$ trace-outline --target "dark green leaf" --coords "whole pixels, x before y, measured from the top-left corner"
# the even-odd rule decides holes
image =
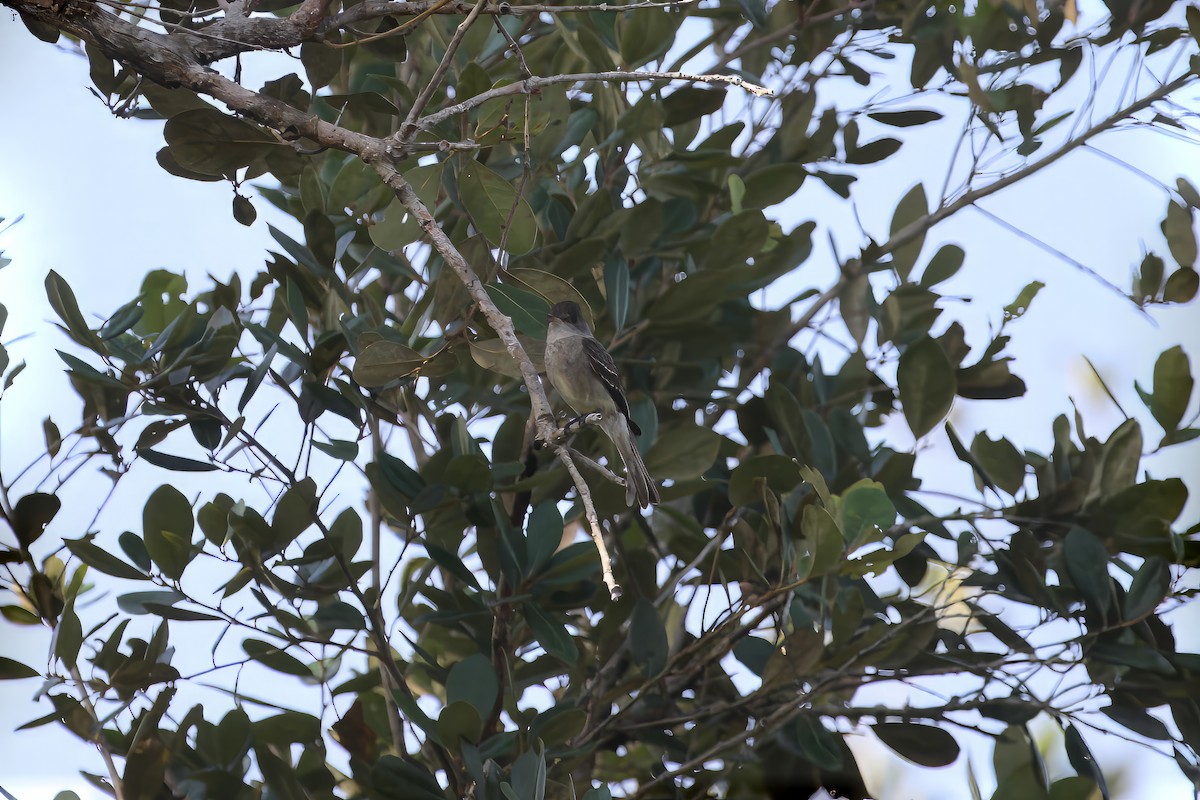
[[[36,670],[22,663],[7,657],[0,656],[0,680],[15,680],[35,677],[39,677],[40,673]]]
[[[957,387],[954,367],[939,344],[929,336],[923,336],[905,349],[899,360],[897,371],[897,382],[904,415],[915,437],[919,439],[933,429],[950,411]]]
[[[1169,566],[1165,559],[1158,557],[1152,557],[1145,560],[1137,572],[1124,599],[1124,618],[1129,621],[1138,620],[1153,612],[1167,595],[1170,589],[1171,576]]]
[[[1063,544],[1063,554],[1067,573],[1090,607],[1103,616],[1111,606],[1113,598],[1112,581],[1108,574],[1109,556],[1103,543],[1091,532],[1077,526],[1072,528],[1065,538]]]
[[[631,616],[628,636],[630,651],[635,661],[643,667],[647,676],[654,676],[659,674],[665,666],[669,651],[666,630],[658,611],[650,601],[644,597],[639,597],[635,605]]]
[[[64,544],[74,555],[90,567],[112,576],[132,580],[147,580],[148,576],[138,569],[130,565],[96,545],[88,538],[79,539],[65,539]]]
[[[927,197],[922,184],[918,184],[909,190],[897,205],[892,218],[889,235],[894,236],[899,232],[929,214]],[[907,281],[923,247],[925,235],[923,231],[909,242],[893,250],[892,266],[903,281]]]
[[[564,528],[562,517],[555,502],[544,502],[537,505],[530,514],[527,526],[527,540],[526,551],[529,573],[534,575],[553,556],[563,538]]]
[[[185,169],[208,175],[225,175],[267,156],[278,144],[259,127],[211,108],[202,108],[180,113],[167,120],[163,133],[173,159]]]
[[[194,528],[194,521],[190,505],[186,497],[172,485],[166,483],[155,490],[145,504],[143,511],[143,532],[146,548],[151,558],[163,573],[174,580],[178,580],[195,553],[191,545],[191,538]]]
[[[153,465],[167,470],[183,472],[206,472],[219,469],[215,464],[156,451],[149,448],[138,448],[136,452],[140,458]]]
[[[500,685],[492,665],[487,657],[477,653],[457,662],[450,668],[445,684],[447,703],[463,701],[475,709],[481,719],[489,718],[500,691]]]
[[[411,763],[391,754],[384,754],[370,770],[371,785],[375,791],[386,800],[445,800],[445,796],[435,777],[421,766]]]
[[[45,280],[45,289],[51,306],[73,340],[94,352],[104,352],[103,342],[88,326],[79,307],[73,291],[67,282],[53,270],[50,270]]]
[[[1104,800],[1111,800],[1105,778],[1096,760],[1076,727],[1068,724],[1064,729],[1065,747],[1069,761],[1079,776],[1092,779],[1100,789]]]
[[[61,502],[56,495],[39,492],[34,492],[20,498],[15,504],[11,518],[12,528],[21,547],[26,549],[41,537],[47,525],[54,519],[61,507]]]
[[[1179,268],[1169,276],[1163,288],[1163,301],[1173,303],[1186,303],[1195,298],[1200,287],[1200,277],[1195,268]]]
[[[895,521],[897,512],[882,485],[874,481],[864,480],[855,484],[843,493],[840,507],[841,529],[852,550],[866,542],[864,540],[877,541]]]
[[[938,727],[906,722],[881,722],[872,726],[872,730],[885,745],[906,759],[922,766],[931,767],[943,767],[953,763],[958,757],[959,747],[952,735],[947,731]]]
[[[778,494],[785,494],[801,482],[800,464],[795,459],[781,455],[763,455],[746,459],[732,472],[729,483],[729,500],[736,506],[751,505],[762,502],[763,487]]]
[[[1148,405],[1152,414],[1167,434],[1176,430],[1189,404],[1194,385],[1188,357],[1181,346],[1177,345],[1162,353],[1154,366],[1153,391]]]
[[[307,678],[312,677],[312,672],[304,663],[277,647],[256,639],[247,639],[242,642],[243,650],[254,660],[273,670],[295,676]]]
[[[185,599],[184,595],[174,590],[155,590],[129,593],[118,596],[117,601],[119,608],[126,613],[140,615],[154,613],[152,606],[171,606]]]
[[[964,262],[965,254],[962,248],[953,244],[947,244],[940,248],[929,261],[922,274],[920,284],[928,288],[932,287],[953,277],[959,270]]]
[[[777,736],[779,742],[789,751],[806,759],[822,769],[829,770],[837,770],[842,767],[844,759],[838,738],[825,728],[818,717],[805,715],[798,717],[789,724],[781,728]]]
[[[1015,320],[1021,316],[1027,311],[1033,300],[1045,284],[1039,281],[1033,281],[1024,287],[1013,302],[1004,307],[1004,315],[1005,321]]]
[[[256,742],[278,747],[290,744],[307,744],[321,739],[322,725],[318,718],[308,714],[294,711],[286,711],[282,713],[256,721],[251,725]]]
[[[1193,225],[1192,209],[1171,201],[1168,205],[1166,216],[1161,225],[1162,231],[1167,241],[1171,254],[1180,267],[1193,267],[1197,258],[1197,243]]]
[[[536,218],[524,197],[518,197],[513,183],[476,161],[470,161],[457,175],[460,200],[475,224],[493,246],[498,248],[503,240],[505,249],[514,255],[526,253],[533,248],[537,234]]]
[[[521,605],[524,617],[538,642],[552,656],[569,665],[574,665],[578,656],[576,644],[562,623],[550,616],[532,603],[528,602]]]
[[[485,287],[489,295],[500,311],[512,319],[515,328],[522,333],[540,340],[545,340],[550,305],[543,297],[530,291],[504,284],[491,284]]]
[[[943,115],[936,111],[920,109],[912,109],[896,112],[875,112],[867,115],[877,122],[895,127],[908,127],[930,123],[942,119]]]
[[[656,481],[670,480],[675,481],[690,480],[703,474],[714,464],[723,438],[711,429],[689,424],[670,428],[656,439],[645,459],[648,471]]]

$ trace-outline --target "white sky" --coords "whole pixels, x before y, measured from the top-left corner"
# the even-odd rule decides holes
[[[26,219],[0,237],[0,248],[15,262],[0,273],[0,299],[10,311],[4,335],[14,362],[24,358],[31,363],[4,404],[0,442],[5,469],[24,464],[43,448],[38,423],[49,413],[69,428],[79,411],[52,350],[68,341],[45,323],[52,317],[41,282],[51,268],[69,280],[87,315],[106,315],[135,294],[145,273],[158,267],[186,273],[198,287],[208,272],[223,279],[234,269],[252,273],[272,245],[264,221],[280,225],[265,201],[256,200],[260,221],[248,229],[230,217],[231,189],[226,183],[205,184],[177,179],[160,170],[152,158],[162,142],[158,124],[117,120],[87,91],[87,61],[55,51],[32,37],[6,14],[0,24],[0,99],[6,122],[0,129],[0,216]],[[1047,283],[1027,316],[1011,327],[1016,370],[1031,388],[1028,397],[1003,403],[958,402],[951,418],[966,441],[980,429],[1009,436],[1019,447],[1048,451],[1050,421],[1077,401],[1093,436],[1103,437],[1122,419],[1088,375],[1081,356],[1091,357],[1125,407],[1142,418],[1149,448],[1160,434],[1131,387],[1134,378],[1147,387],[1156,355],[1179,341],[1191,355],[1200,354],[1200,328],[1195,306],[1154,310],[1157,328],[1114,295],[969,209],[934,229],[926,243],[925,258],[943,241],[960,241],[968,253],[965,267],[942,291],[976,299],[971,307],[948,304],[943,319],[966,317],[969,343],[983,345],[982,333],[1028,281]],[[1167,256],[1158,227],[1168,200],[1161,188],[1083,151],[1024,183],[983,201],[988,210],[1059,248],[1124,288],[1146,247]],[[104,771],[97,754],[54,725],[14,734],[12,728],[46,712],[29,702],[33,681],[0,682],[0,786],[23,800],[50,799],[59,789],[74,788],[88,798],[76,770]],[[935,194],[949,158],[945,137],[926,143],[914,136],[900,156],[866,172],[855,188],[857,212],[866,228],[882,241],[896,201],[919,179]],[[823,229],[833,228],[843,255],[861,244],[849,207],[811,179],[795,199],[774,213],[788,229],[808,217],[819,221],[817,253],[777,294],[779,303],[802,287],[827,285],[832,275]],[[1152,133],[1122,132],[1101,138],[1098,145],[1170,185],[1182,173],[1200,187],[1200,155],[1194,145]],[[1172,763],[1113,746],[1093,734],[1088,740],[1106,765],[1124,763],[1136,797],[1182,797],[1188,790]],[[962,762],[942,772],[899,770],[894,757],[880,755],[867,772],[888,771],[889,797],[913,796],[965,797]],[[971,486],[969,473],[932,434],[918,470],[932,485]],[[1192,487],[1200,486],[1195,449],[1175,448],[1144,463],[1153,476],[1183,475]],[[35,665],[45,663],[46,635],[5,625],[2,652]],[[118,505],[102,518],[106,530],[138,529],[141,505],[126,513]],[[897,447],[907,446],[903,422],[889,427]],[[1192,607],[1180,628],[1198,630],[1200,615]],[[62,519],[90,519],[92,509],[68,509]],[[1183,526],[1196,522],[1200,503],[1191,499]],[[175,478],[159,471],[144,478],[146,487]],[[247,85],[255,85],[253,59],[246,59]],[[80,536],[64,529],[56,523],[54,534]],[[1197,108],[1194,89],[1183,100]],[[35,334],[14,345],[14,336]],[[91,482],[101,492],[108,481]],[[1193,632],[1189,649],[1200,646]]]

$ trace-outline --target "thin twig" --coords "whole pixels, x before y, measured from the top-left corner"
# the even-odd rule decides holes
[[[124,790],[121,775],[114,761],[112,752],[102,730],[97,730],[94,739],[94,743],[99,750],[104,761],[109,774],[115,800],[124,800]],[[79,691],[79,700],[95,724],[99,725],[99,717],[88,693],[88,686],[77,666],[72,664],[69,668],[72,679]]]
[[[604,72],[564,74],[543,77],[535,76],[486,91],[422,118],[417,123],[420,128],[427,129],[435,126],[447,119],[470,110],[490,100],[511,95],[535,93],[545,86],[567,83],[608,82],[622,82],[652,80],[677,80],[695,83],[727,84],[742,88],[757,96],[775,96],[771,89],[751,83],[736,75],[712,74],[698,74],[681,72],[629,71],[608,71]],[[385,142],[393,148],[401,144],[400,140],[394,135]]]
[[[1011,172],[985,186],[966,192],[955,201],[943,206],[903,227],[877,248],[871,248],[872,256],[876,258],[892,252],[922,235],[939,222],[983,198],[1023,180],[1056,162],[1064,156],[1087,143],[1091,139],[1192,82],[1197,76],[1189,71],[1162,85],[1140,99],[1114,112],[1064,144],[1043,158]]]
[[[448,44],[442,58],[431,77],[415,100],[399,130],[393,136],[401,143],[410,140],[415,132],[415,122],[432,98],[449,68],[460,43],[478,18],[482,9],[487,5],[488,0],[477,0],[469,15],[458,25],[452,38]]]

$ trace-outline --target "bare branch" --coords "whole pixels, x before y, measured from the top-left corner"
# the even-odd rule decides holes
[[[510,84],[492,89],[422,118],[416,123],[422,128],[430,128],[453,116],[464,113],[490,100],[511,95],[537,93],[542,87],[564,83],[609,82],[631,82],[648,80],[683,81],[696,83],[727,84],[742,88],[757,96],[774,96],[771,89],[748,82],[736,75],[711,74],[704,75],[679,72],[662,72],[608,71],[608,72],[565,74],[543,77],[535,76]],[[400,138],[394,135],[387,140],[389,147],[395,147],[401,144]]]
[[[611,13],[656,8],[669,8],[689,5],[696,0],[669,0],[665,2],[643,2],[628,4],[567,5],[531,4],[514,5],[507,2],[490,4],[480,13],[491,16],[591,13]],[[344,28],[362,21],[389,16],[408,16],[426,13],[434,6],[439,6],[438,2],[389,2],[385,0],[369,0],[352,7],[330,19],[323,29],[328,30]],[[444,15],[461,15],[469,13],[474,5],[464,0],[455,1],[438,7],[433,13]]]
[[[942,206],[898,231],[885,242],[877,247],[868,248],[864,255],[874,259],[891,252],[913,240],[941,221],[983,198],[1023,180],[1056,162],[1064,156],[1085,144],[1097,135],[1115,127],[1119,123],[1187,85],[1196,79],[1196,73],[1187,72],[1164,84],[1142,98],[1119,109],[1038,161],[1026,165],[1009,173],[987,185],[967,192],[953,202]]]

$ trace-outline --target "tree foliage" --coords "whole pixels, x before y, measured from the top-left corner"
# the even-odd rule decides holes
[[[1191,597],[1200,540],[1180,517],[1189,491],[1180,478],[1147,476],[1142,455],[1196,437],[1191,361],[1179,346],[1161,354],[1140,397],[1161,435],[1132,416],[1106,436],[1088,435],[1080,415],[1058,417],[1035,451],[980,433],[965,442],[946,419],[956,401],[1008,401],[1026,392],[1005,346],[1042,284],[1036,281],[996,313],[990,337],[970,341],[939,290],[984,243],[924,245],[932,227],[1122,125],[1186,130],[1171,102],[1197,79],[1199,13],[1167,2],[1110,2],[1103,21],[1081,27],[1074,2],[665,2],[616,7],[450,2],[140,3],[3,0],[38,38],[81,45],[97,95],[118,115],[162,121],[161,168],[186,180],[230,182],[234,218],[251,226],[264,199],[294,223],[258,271],[248,266],[201,289],[162,269],[98,327],[62,276],[47,275],[46,293],[72,345],[60,353],[83,408],[81,424],[64,434],[48,419],[38,469],[2,477],[7,621],[52,630],[46,666],[0,659],[0,678],[44,678],[41,718],[99,746],[107,773],[91,780],[123,800],[163,797],[602,798],[803,796],[821,787],[859,798],[867,792],[847,738],[866,732],[922,768],[952,765],[970,728],[995,741],[995,798],[1108,796],[1104,773],[1087,746],[1093,729],[1117,730],[1172,757],[1190,780],[1200,780],[1200,656],[1179,651],[1164,614]],[[645,516],[624,507],[623,490],[584,456],[603,457],[606,445],[591,429],[565,440],[537,375],[550,304],[580,301],[620,364],[650,472],[663,483],[663,502]],[[830,205],[854,202],[856,178],[879,163],[904,164],[918,182],[897,192],[888,230],[867,232],[830,279],[764,309],[760,290],[802,282],[825,220],[797,221],[785,201],[816,180]],[[1182,179],[1169,194],[1162,227],[1168,253],[1147,253],[1121,303],[1189,303],[1196,294],[1195,188]],[[103,525],[76,536],[54,524],[71,484],[80,461],[95,461],[115,483],[135,473],[157,485],[123,531]],[[1136,52],[1157,80],[1101,115],[1076,102],[1089,70],[1116,49]],[[944,436],[973,475],[979,495],[947,504],[916,476],[916,440]],[[958,138],[965,165],[948,184],[905,154],[914,133],[939,124]],[[1027,726],[1040,713],[1060,726],[1073,775],[1050,783]],[[293,56],[259,89],[240,84],[240,64],[265,50]],[[211,645],[213,666],[198,675],[172,655],[181,641]],[[96,585],[116,593],[117,611],[86,604]],[[907,692],[942,678],[953,696]],[[0,348],[6,390],[21,372]],[[961,132],[944,127],[951,111],[968,112]],[[239,685],[271,674],[261,697]]]

